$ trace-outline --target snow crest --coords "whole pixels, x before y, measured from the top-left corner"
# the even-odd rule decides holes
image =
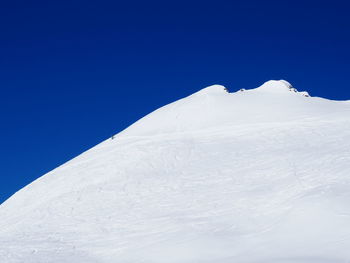
[[[228,89],[221,85],[213,85],[208,87],[207,87],[201,90],[194,94],[199,95],[209,95],[220,94],[224,94],[228,93]]]

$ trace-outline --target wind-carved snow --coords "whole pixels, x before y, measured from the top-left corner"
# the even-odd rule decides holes
[[[125,130],[40,178],[21,190],[0,206],[0,262],[57,263],[67,262],[132,263],[173,263],[292,262],[348,262],[350,258],[350,101],[332,101],[315,97],[306,97],[304,92],[299,92],[286,81],[269,81],[258,88],[230,93],[222,86],[216,85],[204,89],[188,97],[163,107],[143,118]]]

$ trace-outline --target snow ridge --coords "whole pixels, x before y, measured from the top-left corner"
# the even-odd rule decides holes
[[[0,206],[0,262],[13,263],[66,263],[71,262],[104,263],[191,263],[195,262],[218,263],[246,262],[253,263],[308,263],[312,262],[337,263],[350,261],[350,161],[350,103],[305,96],[306,92],[299,92],[286,80],[272,80],[255,89],[243,89],[230,93],[222,85],[214,85],[154,111],[118,134],[36,180],[18,192]]]

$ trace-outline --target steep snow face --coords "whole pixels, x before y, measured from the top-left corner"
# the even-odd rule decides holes
[[[0,206],[0,262],[53,263],[71,262],[124,263],[182,263],[205,262],[209,263],[254,262],[308,262],[348,262],[350,258],[350,150],[350,101],[333,101],[312,97],[306,97],[304,92],[298,92],[287,81],[270,81],[257,88],[229,93],[223,86],[215,85],[159,109],[143,118],[125,130],[45,175],[21,190]]]

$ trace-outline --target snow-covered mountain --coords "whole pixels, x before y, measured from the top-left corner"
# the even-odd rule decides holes
[[[38,179],[18,192],[0,206],[0,262],[9,263],[188,263],[304,262],[331,263],[350,262],[350,101],[333,101],[310,96],[305,92],[299,92],[286,81],[268,81],[259,88],[229,93],[223,86],[215,85],[154,111],[125,130]]]

